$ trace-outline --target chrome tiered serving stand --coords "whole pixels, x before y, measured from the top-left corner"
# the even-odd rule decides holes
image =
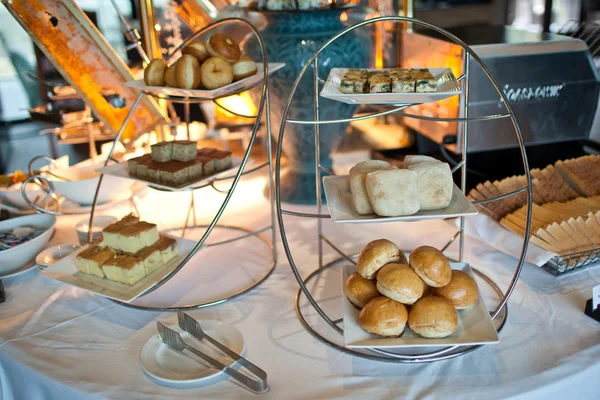
[[[218,176],[201,185],[190,188],[191,199],[182,232],[182,237],[189,228],[205,229],[203,235],[176,268],[166,275],[149,290],[144,293],[142,297],[147,295],[159,288],[176,275],[198,252],[201,248],[219,246],[255,236],[268,248],[270,259],[261,276],[248,286],[232,294],[223,295],[219,298],[194,304],[159,306],[147,306],[111,300],[124,306],[137,309],[155,311],[174,311],[196,309],[213,306],[234,299],[247,293],[267,279],[275,268],[277,261],[276,249],[274,245],[276,234],[272,145],[268,79],[269,74],[266,47],[257,29],[248,21],[238,18],[227,18],[213,23],[195,32],[167,56],[167,60],[171,60],[183,47],[198,37],[218,26],[229,23],[238,23],[246,26],[256,37],[262,52],[263,80],[242,90],[228,92],[218,97],[208,99],[204,98],[180,97],[140,90],[113,142],[104,164],[104,168],[113,160],[112,155],[134,111],[144,96],[150,96],[166,101],[171,117],[177,118],[172,103],[182,103],[184,107],[184,118],[189,138],[190,105],[210,101],[230,113],[240,117],[254,119],[252,132],[249,137],[246,150],[236,173],[225,176]],[[256,230],[234,225],[218,224],[219,220],[224,212],[242,176],[264,169],[268,168],[268,179],[270,210],[270,224]],[[207,225],[196,225],[194,191],[209,187],[225,196],[212,221]],[[260,101],[256,115],[246,115],[238,113],[225,107],[216,100],[258,87],[262,84]],[[265,113],[267,162],[245,169],[260,127],[263,114]],[[238,236],[215,242],[207,243],[209,237],[215,228],[236,232]],[[104,174],[101,172],[95,193],[88,226],[93,226],[98,197],[102,184]],[[28,200],[23,189],[23,195],[30,205],[38,211],[55,215],[64,215],[60,212],[41,207]],[[53,190],[51,181],[40,176],[30,176],[26,182],[41,179],[51,188],[46,192],[51,194]],[[228,189],[219,188],[214,184],[226,181],[232,181]],[[147,61],[150,61],[138,43],[137,48]],[[164,116],[165,123],[174,126],[168,116]],[[90,228],[87,241],[92,241],[92,230]],[[165,189],[155,187],[148,183],[151,188],[164,191]],[[191,215],[195,223],[189,224]],[[266,236],[267,231],[271,231],[270,237]]]
[[[346,254],[334,241],[323,234],[323,220],[331,217],[327,214],[322,213],[321,174],[334,174],[319,164],[320,156],[320,125],[356,121],[391,114],[432,121],[462,122],[462,160],[452,169],[452,173],[461,172],[461,191],[466,194],[468,122],[504,118],[511,118],[520,148],[527,185],[510,193],[483,201],[473,201],[474,205],[495,201],[521,193],[526,191],[528,198],[528,210],[524,240],[515,272],[507,289],[503,292],[495,282],[482,272],[473,268],[474,273],[501,299],[494,310],[489,312],[498,332],[502,329],[506,321],[508,313],[507,302],[519,278],[523,265],[528,245],[531,218],[532,190],[528,164],[521,132],[509,102],[496,80],[482,61],[473,50],[458,38],[450,33],[429,23],[407,17],[395,17],[389,16],[370,19],[349,27],[335,35],[326,42],[309,58],[293,84],[283,116],[278,139],[275,168],[277,217],[284,249],[294,275],[300,287],[296,299],[296,313],[303,326],[316,338],[334,349],[359,357],[378,361],[404,363],[422,363],[449,359],[468,353],[482,345],[452,346],[432,351],[403,353],[375,348],[361,349],[350,348],[339,342],[344,329],[339,325],[344,321],[340,316],[330,316],[318,302],[307,286],[309,282],[315,281],[330,269],[346,262],[356,264],[357,254]],[[400,111],[415,104],[404,104],[391,107],[381,106],[382,111],[363,116],[345,119],[331,120],[320,120],[319,115],[319,88],[324,82],[319,75],[319,55],[333,42],[354,29],[380,22],[388,22],[399,23],[408,22],[428,28],[444,36],[462,47],[464,55],[463,59],[464,73],[457,79],[463,86],[463,100],[458,118],[440,118],[405,113]],[[314,125],[316,189],[316,213],[297,212],[282,208],[280,186],[282,144],[285,134],[285,128],[288,123],[293,124],[309,124]],[[311,218],[317,220],[318,260],[318,267],[305,278],[301,276],[288,241],[284,217],[293,218]],[[506,108],[506,113],[483,116],[469,116],[467,107],[469,95],[469,55],[477,62],[496,89]],[[313,67],[314,103],[314,121],[288,119],[289,110],[300,81],[311,67]],[[461,216],[458,230],[441,250],[445,253],[453,242],[459,239],[459,261],[463,261],[465,216]],[[309,313],[315,315],[311,307],[326,324],[327,333],[319,332],[317,326],[309,322]],[[330,247],[337,258],[325,263],[324,259],[323,244]],[[310,307],[301,307],[301,297],[305,297]]]

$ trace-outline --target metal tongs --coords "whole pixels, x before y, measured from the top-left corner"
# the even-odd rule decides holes
[[[180,311],[178,315],[179,326],[200,341],[205,339],[226,355],[256,376],[258,380],[252,379],[236,370],[231,368],[197,349],[187,344],[183,339],[179,333],[158,322],[157,325],[161,340],[169,347],[179,352],[187,350],[199,357],[213,366],[227,374],[254,392],[264,392],[268,389],[267,382],[267,373],[257,366],[231,350],[204,332],[198,322],[188,315]]]

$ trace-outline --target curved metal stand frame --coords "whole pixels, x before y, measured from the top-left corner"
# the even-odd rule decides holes
[[[240,240],[249,236],[256,235],[268,244],[271,250],[272,262],[265,276],[258,282],[234,295],[203,304],[188,305],[180,307],[156,308],[120,303],[128,307],[145,310],[160,311],[175,311],[185,309],[201,308],[223,303],[246,293],[264,281],[272,272],[277,262],[276,249],[274,245],[276,233],[275,228],[274,183],[273,174],[271,124],[268,85],[268,64],[266,47],[257,29],[246,20],[238,18],[229,18],[217,21],[195,32],[174,51],[169,58],[181,48],[199,36],[220,25],[233,22],[245,25],[252,31],[261,47],[264,78],[262,84],[261,98],[257,114],[252,116],[240,115],[245,117],[255,119],[252,133],[249,139],[249,143],[238,170],[237,174],[224,177],[216,178],[204,185],[190,190],[192,200],[184,228],[184,232],[188,225],[189,214],[194,206],[193,190],[210,186],[218,192],[223,193],[225,197],[219,209],[210,224],[206,226],[206,231],[191,251],[177,267],[156,284],[149,293],[161,286],[181,270],[187,263],[203,246],[212,232],[226,208],[242,175],[248,174],[268,165],[271,214],[271,223],[268,227],[255,231],[250,231],[245,228],[229,226],[225,228],[240,230],[247,234],[225,242]],[[189,105],[208,100],[163,96],[141,91],[132,105],[111,147],[104,165],[107,166],[115,149],[116,145],[121,139],[123,132],[135,109],[145,94],[166,100],[170,110],[173,110],[171,102],[177,102],[184,103],[184,108],[187,130],[189,137]],[[259,129],[263,112],[266,120],[268,162],[245,171],[245,168]],[[104,174],[100,174],[90,215],[89,226],[93,225],[98,196],[103,180]],[[233,179],[230,188],[225,190],[214,187],[214,182]],[[29,202],[38,212],[63,215],[54,211],[42,208]],[[259,235],[268,229],[272,230],[270,243]],[[45,180],[50,188],[45,190],[50,196],[53,189],[49,180]],[[216,105],[236,115],[240,114],[222,107],[218,102],[214,101]],[[171,122],[165,115],[165,123]],[[87,239],[91,241],[92,231]],[[22,195],[28,200],[23,189]],[[237,93],[229,93],[228,96]],[[40,178],[36,176],[30,179]],[[252,89],[248,88],[243,91]]]
[[[420,363],[436,361],[453,358],[470,352],[482,346],[451,346],[438,351],[416,355],[395,353],[375,348],[364,352],[351,349],[334,343],[317,332],[307,321],[299,304],[301,293],[305,296],[309,303],[324,321],[337,333],[343,334],[343,330],[337,325],[343,320],[332,320],[316,302],[306,285],[312,278],[343,260],[355,263],[351,256],[347,255],[322,233],[322,220],[331,217],[322,213],[321,188],[321,172],[326,170],[319,164],[320,156],[320,125],[356,121],[389,114],[397,114],[410,118],[417,118],[435,121],[464,121],[461,147],[462,151],[462,160],[453,168],[452,173],[461,170],[461,191],[466,194],[468,122],[504,118],[511,118],[520,148],[527,185],[513,192],[485,201],[496,201],[525,191],[528,197],[527,201],[528,209],[524,239],[518,263],[513,277],[508,287],[504,292],[489,278],[473,268],[477,275],[489,284],[500,296],[500,301],[491,314],[493,321],[502,316],[498,331],[502,328],[506,320],[507,310],[507,303],[518,281],[526,255],[531,219],[532,191],[530,173],[521,132],[510,104],[498,83],[483,62],[472,49],[454,35],[432,24],[411,18],[390,16],[367,20],[347,28],[332,37],[326,42],[309,58],[293,84],[283,116],[278,138],[276,157],[275,179],[277,215],[283,246],[293,273],[300,287],[296,303],[296,310],[303,325],[312,335],[326,344],[340,351],[360,357],[378,361],[408,363]],[[385,21],[397,23],[410,22],[433,30],[449,39],[463,48],[464,74],[457,79],[463,84],[463,107],[458,119],[427,117],[399,112],[415,104],[405,104],[392,107],[380,106],[381,111],[369,115],[337,120],[320,120],[319,115],[319,83],[325,83],[318,75],[318,57],[331,43],[355,29],[371,24]],[[301,213],[282,209],[280,186],[282,144],[287,123],[314,125],[316,189],[317,213]],[[306,278],[302,279],[291,252],[283,219],[284,215],[303,218],[316,218],[318,226],[318,245],[319,267]],[[496,89],[506,108],[506,114],[469,117],[468,110],[469,86],[469,56],[477,62]],[[313,65],[314,105],[314,121],[308,121],[288,119],[289,110],[300,81]],[[459,260],[462,261],[464,249],[464,227],[465,217],[461,217],[459,229],[441,250],[445,252],[455,240],[459,238]],[[326,265],[323,264],[323,243],[327,244],[338,254],[342,256]]]

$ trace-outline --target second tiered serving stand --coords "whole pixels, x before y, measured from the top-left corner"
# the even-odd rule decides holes
[[[482,345],[449,346],[432,351],[421,348],[411,351],[393,351],[376,348],[359,349],[347,347],[340,340],[343,334],[342,317],[327,312],[325,303],[331,299],[331,293],[320,299],[308,288],[309,281],[315,284],[322,281],[329,270],[349,263],[356,264],[357,254],[348,254],[334,240],[323,233],[323,221],[332,217],[322,212],[322,187],[321,176],[334,174],[320,165],[320,125],[349,122],[391,114],[433,121],[462,122],[463,133],[461,147],[462,159],[452,170],[452,174],[460,172],[461,190],[466,195],[468,122],[502,118],[511,118],[520,149],[527,185],[510,193],[483,201],[472,203],[477,204],[495,201],[525,192],[528,198],[528,209],[526,227],[521,253],[511,282],[504,291],[490,278],[482,272],[473,268],[474,273],[499,297],[498,303],[490,314],[498,331],[502,330],[507,318],[507,302],[516,284],[522,269],[527,249],[530,229],[532,196],[531,180],[522,135],[509,102],[496,80],[482,61],[472,49],[454,35],[429,23],[406,17],[379,17],[356,24],[336,34],[326,42],[309,58],[293,84],[283,116],[278,139],[275,171],[277,216],[284,249],[294,275],[300,287],[296,299],[296,312],[303,326],[316,338],[335,349],[355,356],[378,361],[408,363],[423,363],[453,358],[477,349]],[[439,33],[463,48],[463,74],[457,79],[462,85],[462,99],[458,118],[438,118],[405,113],[401,110],[416,104],[397,104],[392,107],[382,106],[383,111],[354,118],[334,120],[320,120],[319,115],[319,92],[324,80],[319,75],[319,56],[330,44],[349,32],[366,25],[383,22],[401,23],[408,22],[423,26]],[[314,124],[316,191],[316,213],[298,212],[284,208],[281,201],[280,186],[282,143],[285,138],[285,128],[287,124]],[[317,219],[318,266],[307,276],[302,278],[287,236],[286,223],[300,218]],[[469,57],[473,58],[480,66],[496,89],[506,109],[506,113],[486,116],[468,116],[469,86]],[[311,66],[313,70],[314,100],[314,121],[288,119],[289,109],[299,84]],[[441,249],[445,253],[452,243],[459,239],[458,261],[463,261],[465,217],[461,215],[459,229]],[[334,257],[330,260],[325,260],[324,244],[333,250]],[[320,318],[312,318],[315,310]]]

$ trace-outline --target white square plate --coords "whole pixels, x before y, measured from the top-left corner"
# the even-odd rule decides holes
[[[147,93],[165,97],[171,96],[187,98],[203,99],[210,100],[215,99],[233,94],[240,93],[253,87],[262,81],[264,76],[263,67],[263,63],[257,63],[258,70],[256,74],[225,86],[212,90],[186,89],[155,86],[150,86],[146,85],[143,79],[127,82],[126,86],[135,88]],[[286,63],[268,63],[268,72],[270,74],[284,67]]]
[[[349,175],[341,175],[337,176],[327,176],[323,177],[323,184],[329,212],[334,222],[339,223],[360,223],[381,222],[404,221],[413,221],[431,219],[442,219],[479,214],[475,207],[464,195],[458,187],[454,185],[452,200],[449,206],[443,209],[435,210],[421,210],[412,215],[393,217],[386,217],[375,214],[363,215],[358,214],[354,209],[352,202],[349,179]]]
[[[135,177],[131,177],[128,172],[128,166],[126,161],[116,164],[112,164],[108,166],[97,169],[96,172],[121,178],[137,181],[159,189],[171,191],[180,191],[192,189],[208,184],[212,180],[216,178],[221,178],[226,176],[229,174],[234,176],[241,164],[242,158],[236,157],[232,157],[232,167],[228,169],[206,177],[203,177],[199,180],[191,182],[179,187],[173,187],[145,180]],[[246,168],[250,168],[253,162],[249,160],[246,165]]]
[[[430,339],[421,337],[411,331],[407,324],[403,335],[398,338],[386,338],[369,334],[361,328],[358,322],[360,311],[352,305],[345,295],[342,295],[344,311],[344,342],[347,347],[356,348],[392,348],[436,346],[473,345],[495,343],[499,342],[499,337],[486,307],[480,296],[476,304],[465,310],[457,310],[458,316],[458,325],[456,331],[448,337],[439,339]],[[353,265],[344,265],[342,272],[342,294],[347,279],[357,268]],[[471,268],[465,263],[451,263],[452,269],[461,270],[474,278]]]
[[[128,285],[89,275],[80,273],[76,266],[76,256],[82,251],[86,249],[89,245],[84,246],[63,259],[41,271],[41,274],[53,279],[58,280],[96,294],[113,299],[128,303],[140,296],[156,285],[161,279],[177,267],[183,259],[193,248],[198,243],[195,241],[174,237],[177,241],[179,249],[179,256],[166,265],[160,268],[133,285]]]
[[[333,68],[330,72],[329,76],[320,94],[322,97],[350,104],[378,104],[397,105],[429,103],[444,99],[462,93],[462,91],[450,68],[429,68],[429,70],[437,81],[437,92],[421,93],[358,93],[348,94],[340,92],[340,84],[342,78],[349,68]]]

